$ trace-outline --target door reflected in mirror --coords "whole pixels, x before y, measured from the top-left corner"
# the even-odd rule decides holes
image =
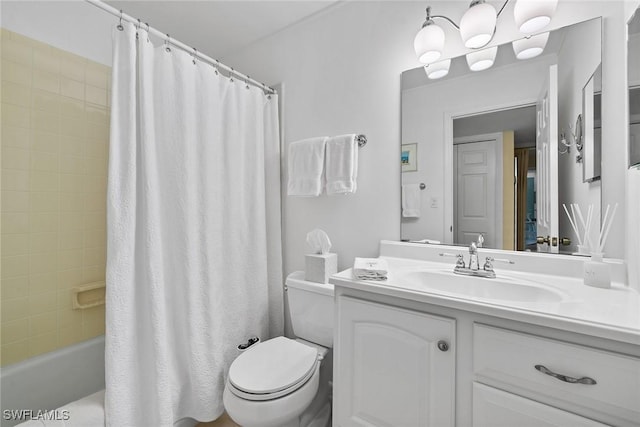
[[[638,9],[628,24],[628,76],[629,98],[629,166],[636,166],[640,165],[640,9]]]
[[[577,250],[577,239],[563,210],[562,204],[579,203],[585,211],[593,205],[594,224],[600,224],[600,169],[599,144],[595,143],[600,131],[600,107],[601,17],[552,31],[543,55],[527,60],[517,60],[510,44],[499,46],[494,67],[480,72],[469,72],[464,56],[452,59],[449,75],[439,80],[429,80],[423,68],[408,70],[402,74],[402,144],[417,144],[417,171],[402,173],[403,194],[422,181],[427,187],[414,202],[412,216],[402,214],[401,235],[403,240],[416,241],[425,239],[450,244],[468,245],[482,235],[484,246],[498,249],[572,253]],[[584,145],[589,143],[589,168],[585,169]]]

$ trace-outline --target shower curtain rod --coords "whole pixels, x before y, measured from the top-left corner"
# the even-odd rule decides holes
[[[264,90],[267,94],[277,94],[276,90],[246,75],[239,72],[215,59],[203,54],[196,49],[176,40],[171,38],[169,34],[165,34],[152,27],[147,23],[143,23],[140,19],[137,19],[99,0],[85,0],[86,2],[99,8],[121,19],[129,22],[139,27],[144,26],[149,33],[162,39],[168,44],[178,48],[203,61],[219,69],[223,69],[228,72],[230,77],[235,76],[246,83],[259,87]]]

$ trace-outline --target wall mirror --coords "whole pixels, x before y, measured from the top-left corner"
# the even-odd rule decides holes
[[[634,15],[628,23],[628,76],[629,98],[629,166],[636,166],[640,165],[640,9],[637,9]]]
[[[402,173],[401,239],[408,241],[427,241],[468,246],[482,234],[485,247],[509,250],[573,253],[577,251],[577,238],[564,212],[563,204],[578,203],[585,214],[589,206],[593,207],[593,223],[599,224],[601,197],[599,144],[595,142],[600,132],[600,72],[602,41],[602,18],[596,18],[551,31],[542,54],[526,60],[517,59],[511,43],[500,45],[492,68],[476,72],[470,71],[464,56],[452,58],[448,75],[439,79],[428,79],[424,66],[402,73],[402,144],[416,144],[417,170]],[[578,133],[576,126],[578,115],[582,124]],[[577,137],[581,140],[582,150],[576,148]],[[588,169],[583,165],[586,158],[589,162]]]

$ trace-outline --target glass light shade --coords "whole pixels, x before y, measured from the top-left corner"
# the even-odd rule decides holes
[[[424,66],[427,75],[429,79],[438,79],[443,77],[448,74],[451,62],[451,59],[447,59],[445,60],[436,62]]]
[[[497,14],[495,8],[491,5],[487,3],[480,3],[470,7],[462,17],[460,25],[460,31],[465,47],[470,48],[479,48],[484,46],[490,42],[494,34],[497,20]]]
[[[548,25],[554,14],[557,6],[558,0],[517,0],[514,7],[514,17],[516,25],[523,34],[530,34],[539,31]]]
[[[494,63],[498,47],[497,45],[493,47],[489,48],[478,51],[472,52],[466,55],[466,59],[470,70],[473,71],[479,71],[487,69],[491,67]]]
[[[431,23],[422,28],[415,37],[414,42],[414,48],[419,61],[426,64],[431,63],[439,59],[442,53],[444,45],[445,37],[444,31],[438,25]]]
[[[512,45],[515,54],[518,59],[529,59],[538,56],[543,52],[549,37],[549,32],[539,34],[531,37],[513,41]]]

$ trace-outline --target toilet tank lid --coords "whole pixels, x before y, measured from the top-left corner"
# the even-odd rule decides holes
[[[285,283],[287,287],[291,287],[321,294],[330,296],[334,296],[334,285],[315,282],[305,280],[305,271],[295,271],[287,276]]]

